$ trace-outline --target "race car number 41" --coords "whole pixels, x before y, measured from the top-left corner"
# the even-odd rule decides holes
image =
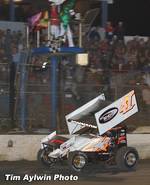
[[[135,105],[135,103],[133,101],[133,96],[135,95],[134,91],[132,91],[124,97],[122,103],[121,101],[120,113],[121,113],[125,114],[131,110],[132,110]]]

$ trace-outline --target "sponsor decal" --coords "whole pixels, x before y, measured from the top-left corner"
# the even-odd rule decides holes
[[[111,108],[107,110],[100,116],[99,121],[101,124],[104,124],[110,121],[116,116],[118,112],[118,108],[114,107],[112,108]]]
[[[83,123],[84,122],[80,122],[73,120],[71,122],[76,124],[79,125],[84,126],[82,127],[87,127],[97,129],[97,126],[89,124]]]

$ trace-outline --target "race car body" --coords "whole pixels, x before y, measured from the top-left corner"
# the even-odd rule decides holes
[[[67,160],[72,168],[77,171],[81,171],[86,165],[90,161],[97,160],[107,161],[111,159],[119,168],[124,169],[132,169],[136,166],[138,159],[138,155],[137,151],[133,148],[127,146],[126,127],[119,124],[129,117],[138,112],[137,102],[136,101],[135,93],[136,92],[132,91],[127,94],[121,98],[109,105],[103,108],[105,100],[104,94],[99,95],[95,98],[66,116],[66,122],[68,126],[69,138],[64,137],[56,135],[56,131],[52,133],[46,137],[41,141],[41,148],[38,154],[38,159],[43,163],[49,166],[55,163],[59,160]],[[90,115],[95,117],[95,123],[86,123],[80,120],[85,117]]]

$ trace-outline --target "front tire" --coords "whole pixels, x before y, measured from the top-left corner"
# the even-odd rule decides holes
[[[136,149],[132,147],[128,147],[124,146],[126,147],[121,147],[117,152],[116,156],[116,160],[117,168],[120,170],[124,171],[128,171],[135,170],[139,159],[139,157],[138,153]]]
[[[40,149],[38,152],[37,157],[38,162],[40,162],[40,164],[41,164],[48,167],[52,166],[55,162],[54,159],[51,158],[47,155],[52,151],[48,151],[44,149]]]
[[[79,172],[83,170],[87,164],[88,163],[88,159],[86,154],[85,153],[76,151],[77,152],[71,152],[69,155],[68,159],[69,165],[74,171]]]

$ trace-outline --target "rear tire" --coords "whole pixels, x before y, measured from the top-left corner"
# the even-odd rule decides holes
[[[139,157],[138,153],[136,149],[132,147],[128,147],[124,146],[125,147],[121,147],[117,152],[116,157],[116,161],[115,159],[117,166],[117,168],[120,170],[124,171],[128,171],[135,170],[139,159]]]

